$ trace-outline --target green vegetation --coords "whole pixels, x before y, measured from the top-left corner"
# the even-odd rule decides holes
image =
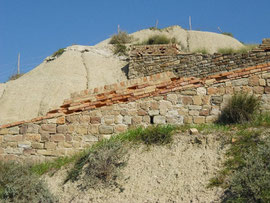
[[[52,57],[58,57],[62,55],[65,51],[65,50],[66,49],[62,48],[58,50],[52,54]]]
[[[227,105],[222,112],[218,120],[218,123],[226,124],[237,123],[244,123],[250,121],[254,118],[254,114],[258,111],[260,104],[260,100],[253,95],[249,95],[246,93],[239,93],[232,96]]]
[[[130,36],[129,36],[127,32],[123,31],[119,31],[119,33],[112,36],[110,42],[108,43],[113,44],[126,44],[131,42],[133,38]]]
[[[162,44],[176,43],[176,42],[175,38],[170,39],[165,35],[154,35],[150,37],[147,40],[142,43],[142,44],[147,45]]]
[[[18,73],[11,75],[8,80],[9,81],[15,80],[19,78],[25,74],[16,74]]]
[[[256,44],[244,44],[244,47],[238,49],[228,48],[222,48],[218,49],[218,53],[223,54],[245,54],[252,50],[253,49],[259,45]]]
[[[228,32],[223,32],[220,34],[226,35],[232,37],[234,37],[232,33]]]
[[[51,203],[56,201],[55,197],[50,193],[47,187],[44,183],[40,178],[40,177],[33,173],[31,173],[30,166],[24,165],[17,163],[12,163],[10,162],[6,163],[0,162],[0,200],[3,200],[5,202],[21,202],[25,203],[32,202],[46,202]]]
[[[209,51],[205,48],[199,48],[201,49],[197,49],[192,52],[194,53],[198,53],[205,54],[209,54]]]
[[[123,31],[120,31],[119,33],[112,36],[110,41],[109,43],[114,45],[114,54],[117,55],[127,55],[127,52],[128,50],[125,44],[130,43],[133,39],[133,37],[128,35],[128,33]]]

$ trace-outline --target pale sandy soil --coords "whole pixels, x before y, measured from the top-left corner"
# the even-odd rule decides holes
[[[224,158],[225,149],[220,148],[221,139],[220,135],[183,135],[178,134],[175,138],[174,143],[170,146],[157,146],[148,148],[141,146],[134,148],[129,151],[130,156],[126,167],[122,169],[123,175],[117,181],[124,190],[121,192],[119,188],[113,187],[105,189],[90,189],[83,192],[78,189],[79,183],[68,183],[65,185],[61,184],[66,174],[66,170],[62,170],[58,172],[52,177],[46,177],[50,190],[60,198],[60,202],[72,202],[119,203],[163,203],[172,202],[177,203],[196,202],[201,203],[220,202],[220,197],[222,194],[223,190],[218,188],[210,189],[206,188],[208,182],[217,172]]]

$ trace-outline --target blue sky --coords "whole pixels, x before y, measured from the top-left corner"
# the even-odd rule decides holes
[[[119,24],[121,28],[129,33],[154,26],[157,18],[159,22],[158,27],[161,28],[173,25],[179,25],[184,28],[188,28],[188,19],[191,15],[193,30],[219,32],[217,27],[220,27],[223,32],[231,32],[239,40],[246,43],[261,43],[262,38],[270,37],[270,1],[268,0],[199,0],[92,0],[0,0],[0,82],[5,82],[11,74],[15,73],[18,53],[21,52],[21,66],[22,72],[27,72],[43,61],[46,56],[50,55],[60,48],[69,46],[73,44],[93,45],[109,37],[117,31],[117,25]]]

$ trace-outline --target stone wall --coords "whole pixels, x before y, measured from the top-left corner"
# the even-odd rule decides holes
[[[270,62],[270,46],[266,42],[269,42],[266,40],[264,40],[265,43],[260,46],[256,51],[242,54],[219,54],[217,53],[212,55],[208,54],[186,54],[182,53],[166,54],[166,53],[158,55],[158,54],[151,55],[147,54],[140,54],[140,51],[136,52],[135,50],[131,52],[130,59],[129,71],[128,76],[130,79],[142,77],[151,75],[159,73],[166,71],[172,71],[176,75],[180,77],[205,77],[217,73],[225,72],[265,63],[266,62]],[[140,50],[139,46],[136,48]]]
[[[100,139],[107,138],[114,134],[126,131],[129,127],[146,126],[153,124],[161,124],[206,123],[213,122],[218,116],[228,100],[234,92],[242,91],[252,93],[261,98],[262,104],[261,111],[270,111],[270,63],[264,64],[219,74],[211,75],[203,78],[187,77],[176,77],[173,73],[167,72],[124,82],[90,90],[86,90],[75,95],[70,99],[65,101],[61,107],[52,111],[45,117],[36,118],[29,121],[23,121],[0,126],[0,158],[7,160],[15,159],[44,160],[54,157],[60,156],[69,155],[95,143]]]

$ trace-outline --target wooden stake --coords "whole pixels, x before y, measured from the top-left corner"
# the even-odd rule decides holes
[[[192,30],[191,17],[190,15],[189,17],[189,24],[190,30]]]
[[[18,58],[17,71],[18,76],[20,73],[20,52],[18,55]]]
[[[117,29],[118,35],[120,31],[120,26],[119,24]]]
[[[156,20],[156,24],[155,27],[157,30],[158,26],[158,20]]]

